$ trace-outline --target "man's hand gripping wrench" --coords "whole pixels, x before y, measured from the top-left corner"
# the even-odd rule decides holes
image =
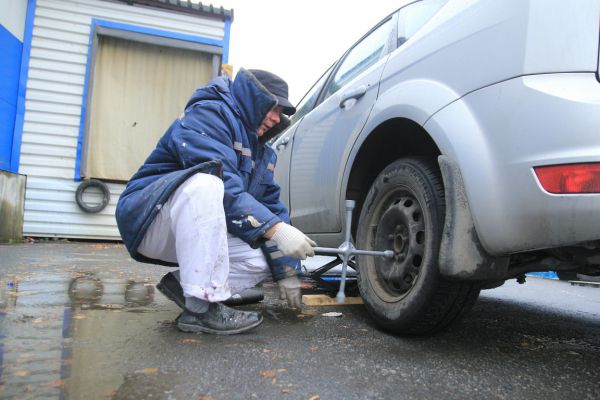
[[[336,301],[339,303],[345,303],[345,286],[348,262],[351,256],[357,255],[380,256],[388,258],[393,258],[395,253],[391,250],[379,251],[359,250],[354,247],[350,240],[352,218],[352,214],[355,207],[355,200],[345,200],[346,212],[345,238],[343,243],[337,248],[314,247],[315,254],[322,255],[336,255],[342,262],[342,275],[339,290],[336,296]]]

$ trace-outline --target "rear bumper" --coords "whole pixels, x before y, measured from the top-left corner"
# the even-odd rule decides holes
[[[540,185],[533,170],[534,166],[600,161],[600,85],[594,73],[569,73],[525,76],[507,81],[476,91],[453,103],[432,117],[424,127],[438,134],[436,140],[445,155],[457,162],[461,170],[475,228],[483,246],[491,255],[503,255],[523,251],[571,245],[581,242],[600,239],[600,194],[581,194],[559,195],[547,193]]]

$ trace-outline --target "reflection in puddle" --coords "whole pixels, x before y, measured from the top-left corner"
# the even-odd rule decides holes
[[[147,306],[153,302],[154,298],[154,286],[151,284],[132,280],[114,279],[100,279],[93,275],[88,273],[74,278],[70,282],[68,291],[72,305],[78,305],[84,308],[117,308]]]
[[[0,398],[95,398],[109,396],[122,384],[123,376],[116,366],[122,362],[123,353],[113,351],[115,336],[126,330],[144,329],[136,325],[136,317],[131,311],[153,311],[148,308],[154,301],[154,287],[151,283],[124,279],[117,279],[91,273],[75,274],[38,271],[25,277],[14,275],[3,276],[0,280]]]

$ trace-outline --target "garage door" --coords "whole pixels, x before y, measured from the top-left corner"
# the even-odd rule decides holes
[[[88,129],[86,137],[86,148],[82,162],[82,177],[126,182],[146,159],[166,129],[182,111],[185,104],[195,89],[207,83],[213,77],[213,55],[192,50],[155,45],[106,36],[99,36],[91,90],[91,99],[88,115]]]

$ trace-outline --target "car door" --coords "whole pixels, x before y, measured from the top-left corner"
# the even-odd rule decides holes
[[[294,132],[291,156],[291,164],[289,181],[291,218],[294,226],[307,233],[339,232],[341,228],[340,206],[343,200],[340,193],[345,161],[352,145],[353,139],[358,136],[367,119],[378,94],[379,81],[387,55],[396,43],[395,33],[396,23],[395,16],[390,16],[374,28],[350,49],[336,66],[319,97],[319,105],[303,118]]]
[[[304,96],[296,107],[297,111],[291,118],[291,126],[278,137],[274,142],[272,146],[275,150],[277,154],[277,162],[274,174],[275,180],[281,189],[280,196],[281,201],[290,209],[289,188],[291,153],[293,143],[294,135],[303,117],[315,107],[320,93],[328,78],[334,66],[331,66],[311,88]]]

